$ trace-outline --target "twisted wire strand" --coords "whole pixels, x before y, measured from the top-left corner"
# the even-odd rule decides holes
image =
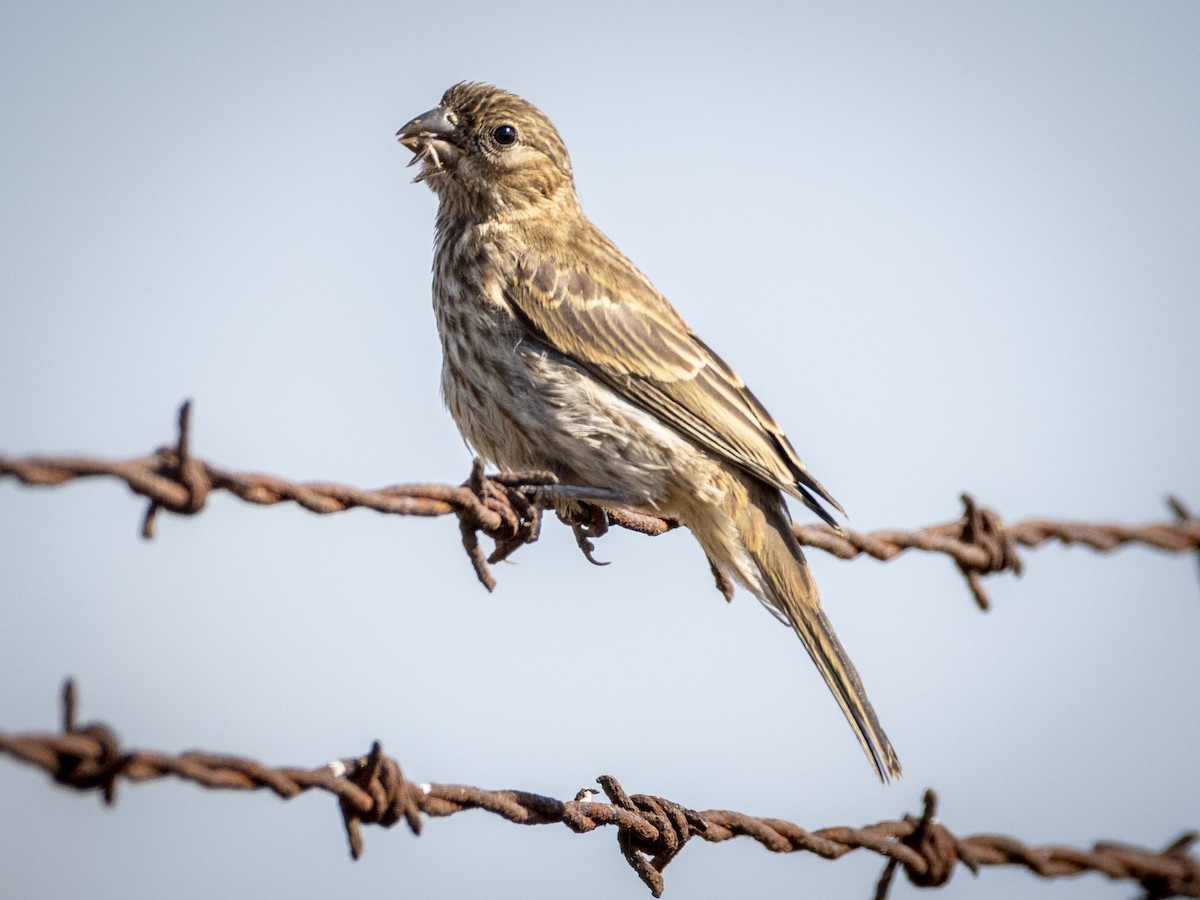
[[[180,407],[176,442],[145,457],[112,461],[80,456],[0,457],[0,478],[9,477],[29,486],[52,486],[92,477],[115,478],[150,501],[143,521],[142,536],[152,538],[160,509],[186,516],[200,513],[212,491],[224,491],[256,506],[292,502],[320,515],[360,508],[404,516],[458,516],[463,544],[481,583],[490,591],[496,586],[489,566],[538,538],[542,512],[568,500],[583,507],[582,519],[563,519],[574,528],[581,550],[591,559],[592,541],[614,525],[654,537],[676,527],[678,523],[623,506],[619,497],[604,487],[563,485],[547,472],[518,472],[486,476],[478,459],[464,484],[400,484],[373,490],[329,482],[293,482],[275,475],[228,470],[191,455],[191,402]],[[821,525],[793,525],[799,543],[848,560],[864,554],[885,562],[910,549],[950,556],[966,579],[976,603],[984,610],[990,605],[982,580],[984,575],[1023,571],[1018,547],[1035,548],[1051,542],[1084,546],[1105,554],[1132,543],[1176,554],[1200,552],[1200,521],[1175,497],[1167,499],[1176,521],[1144,524],[1090,523],[1036,519],[1011,524],[963,493],[964,514],[958,519],[914,530],[887,529],[867,533]],[[480,532],[495,541],[495,550],[488,556],[479,545]],[[718,580],[718,588],[728,595],[733,586]]]
[[[98,790],[109,805],[115,803],[118,784],[174,777],[213,789],[271,791],[283,800],[317,788],[337,797],[353,859],[363,853],[362,825],[374,823],[388,828],[402,821],[418,836],[426,816],[446,817],[470,809],[480,809],[520,825],[562,824],[579,834],[615,825],[620,852],[656,898],[664,891],[663,871],[693,836],[714,844],[747,836],[774,853],[808,852],[833,861],[856,849],[874,852],[887,860],[874,896],[885,898],[897,868],[918,888],[946,885],[960,863],[977,875],[984,866],[1021,866],[1039,878],[1067,877],[1089,872],[1140,884],[1147,900],[1171,897],[1200,897],[1200,857],[1191,851],[1198,834],[1189,831],[1160,851],[1103,841],[1087,849],[1056,845],[1030,846],[1013,837],[989,834],[959,837],[936,818],[937,796],[927,790],[922,814],[860,827],[831,827],[810,831],[783,819],[758,817],[727,810],[697,811],[662,797],[627,793],[614,776],[604,775],[596,779],[607,801],[597,801],[600,792],[585,788],[570,802],[517,790],[487,790],[466,785],[413,783],[406,779],[397,760],[385,755],[378,741],[365,756],[336,761],[320,768],[272,767],[243,757],[194,751],[175,756],[153,751],[124,751],[114,731],[104,723],[76,724],[76,686],[67,680],[62,693],[62,730],[57,733],[10,734],[0,730],[0,751],[41,769],[62,785],[81,791]]]

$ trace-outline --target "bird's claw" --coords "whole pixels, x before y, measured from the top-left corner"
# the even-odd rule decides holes
[[[607,516],[603,508],[589,503],[580,503],[578,509],[577,515],[568,520],[576,540],[577,545],[587,560],[592,564],[598,566],[607,566],[612,561],[598,561],[593,555],[595,547],[592,537],[602,537],[608,530]]]

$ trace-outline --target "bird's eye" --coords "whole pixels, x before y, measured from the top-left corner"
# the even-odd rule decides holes
[[[503,124],[496,127],[492,132],[492,138],[498,144],[506,147],[511,146],[516,143],[518,137],[517,130],[512,124]]]

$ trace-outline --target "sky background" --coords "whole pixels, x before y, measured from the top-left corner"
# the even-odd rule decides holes
[[[461,482],[471,461],[437,395],[440,363],[429,292],[435,198],[412,178],[393,133],[459,79],[493,81],[542,107],[568,143],[584,208],[752,386],[859,529],[914,527],[956,517],[962,490],[1005,515],[1139,522],[1166,519],[1168,491],[1200,509],[1200,53],[1200,4],[1052,3],[540,4],[4,3],[0,35],[0,452],[139,456],[172,439],[177,404],[194,397],[194,453],[224,467],[374,487],[408,481]],[[377,738],[414,779],[569,796],[607,772],[633,791],[822,827],[898,818],[934,786],[951,830],[1081,846],[1106,838],[1159,848],[1200,823],[1197,560],[1132,548],[1110,556],[1060,547],[1025,553],[1026,575],[988,580],[995,610],[980,615],[951,561],[909,554],[888,564],[811,554],[826,606],[906,767],[903,781],[881,788],[801,646],[744,591],[726,606],[689,534],[605,536],[590,567],[556,522],[483,592],[461,550],[456,522],[252,507],[219,495],[193,520],[163,516],[153,543],[138,538],[143,502],[112,481],[36,490],[0,482],[0,729],[54,729],[62,678],[78,678],[82,719],[112,723],[128,746],[174,752],[196,747],[307,768],[366,751]],[[350,863],[332,798],[215,793],[172,782],[124,787],[113,810],[0,759],[0,880],[8,897],[648,896],[606,830],[579,837],[560,827],[524,829],[479,812],[428,822],[423,836],[368,829],[364,859]],[[666,871],[667,897],[869,897],[882,864],[874,857],[777,856],[743,840],[690,846]],[[958,871],[942,897],[1129,898],[1136,888],[1094,877],[1044,883],[1019,870]]]

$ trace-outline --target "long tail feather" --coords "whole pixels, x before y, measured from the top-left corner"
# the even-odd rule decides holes
[[[750,492],[750,502],[741,509],[737,517],[738,532],[758,571],[766,596],[764,600],[783,614],[790,623],[822,675],[883,782],[901,775],[900,763],[872,708],[857,672],[821,609],[819,593],[803,554],[791,530],[786,510],[778,493],[765,487],[754,486]]]

